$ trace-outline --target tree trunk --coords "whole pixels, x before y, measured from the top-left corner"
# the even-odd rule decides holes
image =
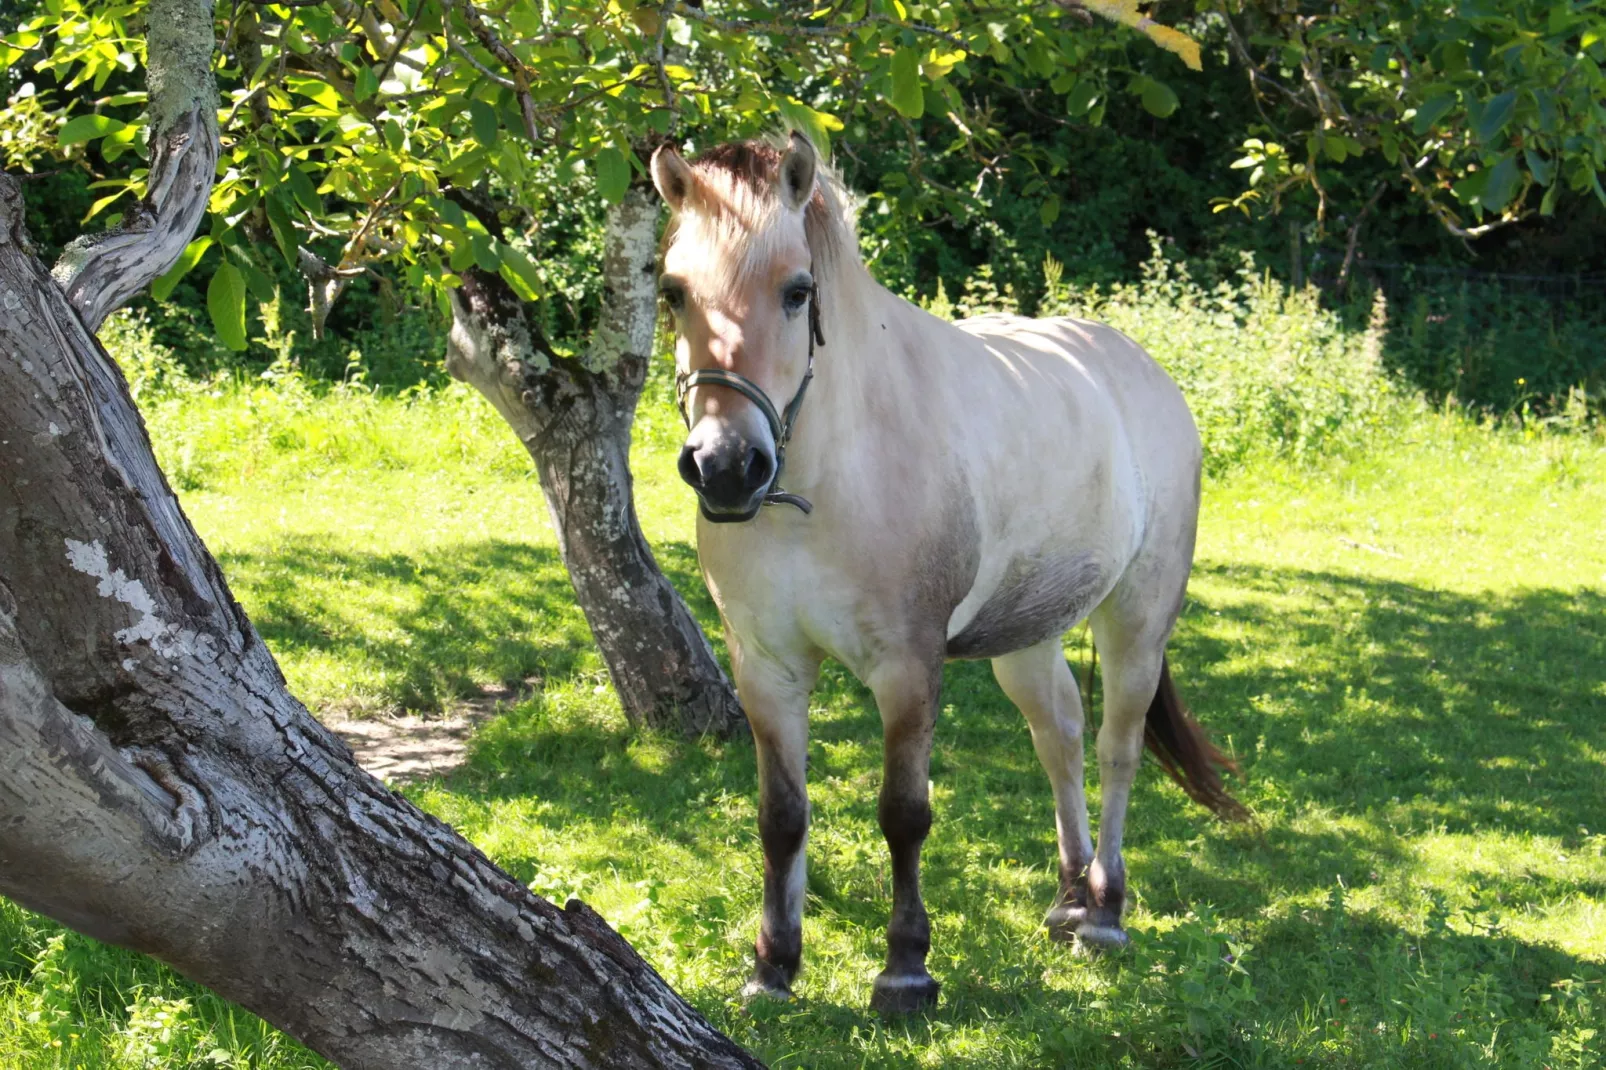
[[[608,214],[603,267],[606,286],[602,316],[585,356],[565,359],[550,351],[531,312],[500,277],[470,267],[453,299],[455,318],[446,362],[451,374],[479,388],[509,423],[534,459],[568,573],[631,723],[678,728],[690,734],[739,732],[746,724],[735,694],[683,599],[662,574],[639,527],[633,504],[629,454],[632,421],[654,345],[657,304],[654,274],[657,204],[650,192],[634,186]]]
[[[675,994],[597,915],[576,901],[562,910],[530,894],[454,833],[356,768],[348,750],[291,697],[275,664],[161,476],[122,377],[26,244],[18,187],[0,178],[0,515],[0,892],[95,937],[146,952],[262,1016],[345,1068],[758,1066]]]

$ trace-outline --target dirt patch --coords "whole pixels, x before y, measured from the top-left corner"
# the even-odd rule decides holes
[[[533,677],[516,686],[492,685],[481,687],[479,695],[457,701],[444,713],[431,716],[401,714],[354,718],[328,710],[323,715],[324,723],[345,741],[352,750],[359,765],[378,778],[389,783],[412,782],[450,774],[465,761],[468,742],[479,726],[498,712],[532,694],[539,681]]]

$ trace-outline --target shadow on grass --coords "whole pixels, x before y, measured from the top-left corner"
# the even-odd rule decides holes
[[[1455,987],[1492,970],[1511,976],[1529,1026],[1544,1021],[1536,995],[1568,977],[1601,977],[1599,965],[1488,925],[1468,933],[1430,927],[1476,898],[1516,911],[1602,897],[1600,880],[1483,865],[1436,878],[1462,901],[1423,908],[1434,884],[1416,845],[1423,833],[1549,835],[1567,846],[1606,827],[1599,786],[1606,746],[1606,595],[1545,589],[1476,597],[1334,573],[1203,563],[1171,652],[1179,686],[1218,739],[1230,740],[1246,771],[1236,789],[1264,818],[1263,835],[1217,826],[1152,768],[1139,779],[1127,839],[1139,919],[1164,929],[1131,964],[1098,964],[1113,1009],[1074,1005],[1063,984],[1070,960],[1034,927],[1054,888],[1052,802],[1024,725],[981,662],[949,665],[933,764],[938,819],[926,849],[925,888],[934,923],[933,968],[946,983],[942,1010],[906,1026],[917,1037],[1011,1018],[1016,1036],[1038,1037],[1042,1065],[1171,1064],[1193,1040],[1162,1040],[1178,1021],[1224,1014],[1220,1046],[1268,1044],[1274,1055],[1245,1055],[1242,1065],[1285,1065],[1288,1037],[1257,1040],[1234,1025],[1213,973],[1198,1007],[1143,972],[1162,958],[1161,980],[1222,966],[1219,940],[1177,936],[1209,916],[1209,934],[1253,933],[1255,990],[1277,1029],[1305,1028],[1303,1014],[1328,1014],[1347,1031],[1335,992],[1346,983],[1357,1024],[1370,994],[1409,981],[1408,1013],[1379,1005],[1367,1022],[1407,1020],[1425,1005],[1459,1008],[1473,998]],[[561,869],[683,884],[668,918],[685,925],[700,902],[723,895],[749,910],[757,897],[756,771],[750,742],[688,741],[630,731],[609,705],[574,687],[541,691],[483,727],[465,766],[443,784],[470,823],[515,821],[528,812],[565,842]],[[438,701],[485,681],[539,676],[556,684],[599,666],[563,569],[552,549],[491,541],[416,556],[355,554],[302,538],[275,555],[227,557],[261,631],[276,648],[379,666],[402,695]],[[875,826],[881,726],[867,690],[839,666],[827,666],[814,699],[809,772],[814,811],[808,911],[869,962],[879,958],[887,908],[886,855]],[[746,952],[728,946],[729,962],[686,987],[722,1027],[788,1063],[820,1033],[861,1029],[863,1007],[805,996],[801,1006],[738,1017],[722,1002]],[[658,545],[659,560],[706,628],[717,621],[687,543]],[[526,883],[550,879],[539,836],[497,835],[496,860]],[[1340,878],[1351,889],[1380,884],[1410,921],[1346,912],[1332,901]],[[1374,1065],[1456,1066],[1454,1046],[1447,1055],[1380,1050]],[[727,946],[735,916],[709,923],[715,947]],[[1346,1034],[1345,1050],[1363,1056],[1372,1040]]]
[[[1129,861],[1140,902],[1155,917],[1180,917],[1202,902],[1223,905],[1238,918],[1253,919],[1272,901],[1321,901],[1340,879],[1353,887],[1386,880],[1403,887],[1420,863],[1411,842],[1419,832],[1553,835],[1565,845],[1606,827],[1600,784],[1606,744],[1606,599],[1599,592],[1543,590],[1475,597],[1332,573],[1207,564],[1177,636],[1172,652],[1179,684],[1218,739],[1232,738],[1246,773],[1237,788],[1266,821],[1262,835],[1217,827],[1152,768],[1139,779],[1128,833]],[[547,716],[536,702],[487,729],[451,790],[470,799],[538,798],[555,827],[632,822],[644,835],[698,851],[743,841],[757,854],[753,807],[756,779],[750,745],[665,741],[644,761],[622,724]],[[926,854],[925,887],[933,915],[977,913],[977,904],[998,893],[986,866],[1008,860],[1039,868],[1043,906],[1052,890],[1053,831],[1049,793],[1020,717],[999,693],[986,663],[950,664],[933,764],[938,814]],[[880,725],[867,691],[840,667],[829,666],[814,699],[810,767],[816,831],[844,822],[874,837]],[[827,910],[878,940],[887,905],[845,861],[840,872],[827,842],[810,870],[811,911]],[[1467,874],[1465,879],[1511,906],[1602,896],[1599,881],[1536,877],[1521,871]],[[1476,955],[1529,962],[1533,976],[1558,977],[1583,967],[1568,955],[1505,937]],[[976,989],[981,1014],[992,1013],[1021,998],[1019,990],[993,998]],[[527,878],[538,860],[502,859]],[[697,583],[689,553],[676,581]]]
[[[557,679],[600,665],[585,618],[575,603],[568,577],[555,548],[498,540],[467,543],[415,554],[354,552],[325,536],[287,535],[270,553],[222,553],[219,559],[259,632],[281,659],[310,658],[357,669],[381,705],[428,713],[439,711],[454,699],[476,696],[483,684],[517,685],[530,678]],[[681,542],[659,547],[660,565],[688,598],[706,628],[718,617],[701,581],[694,548]],[[314,705],[340,705],[339,697],[313,695]]]

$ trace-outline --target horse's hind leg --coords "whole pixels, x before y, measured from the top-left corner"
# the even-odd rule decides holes
[[[1130,792],[1142,758],[1146,717],[1157,692],[1164,663],[1164,651],[1176,613],[1155,613],[1157,598],[1133,596],[1120,586],[1092,615],[1091,624],[1102,666],[1103,717],[1096,742],[1100,766],[1101,809],[1096,852],[1088,874],[1088,911],[1077,932],[1079,942],[1094,949],[1122,948],[1130,941],[1120,924],[1126,897],[1126,873],[1121,849]],[[1166,599],[1167,604],[1180,605],[1180,599]]]
[[[890,849],[893,880],[893,903],[887,932],[888,952],[885,969],[875,978],[871,1008],[883,1014],[908,1013],[936,1004],[940,986],[929,974],[925,965],[930,943],[930,927],[920,888],[920,853],[933,818],[929,802],[929,764],[941,679],[942,661],[940,656],[927,660],[911,659],[880,665],[868,677],[882,717],[884,730],[884,776],[878,811],[879,821]]]
[[[1055,805],[1059,861],[1059,891],[1045,921],[1051,937],[1069,942],[1087,917],[1088,866],[1093,856],[1084,786],[1083,710],[1077,684],[1064,655],[1060,636],[1042,644],[992,660],[993,671],[1001,687],[1027,719],[1037,755],[1051,783]]]

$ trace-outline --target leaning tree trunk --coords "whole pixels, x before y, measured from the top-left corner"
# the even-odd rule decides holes
[[[19,189],[0,178],[0,667],[0,893],[101,939],[146,952],[266,1018],[345,1068],[758,1066],[681,999],[592,910],[575,901],[562,910],[529,893],[443,824],[421,812],[356,767],[348,750],[300,706],[167,486],[122,377],[26,244]]]
[[[690,733],[738,731],[745,723],[735,694],[683,599],[662,574],[640,529],[634,508],[629,457],[632,421],[653,349],[657,304],[654,274],[657,203],[651,194],[638,185],[608,214],[603,267],[605,291],[601,318],[584,357],[563,359],[549,350],[532,312],[500,277],[470,267],[453,299],[455,318],[446,364],[451,374],[477,387],[506,419],[534,459],[565,564],[627,716],[634,723],[676,727]]]

